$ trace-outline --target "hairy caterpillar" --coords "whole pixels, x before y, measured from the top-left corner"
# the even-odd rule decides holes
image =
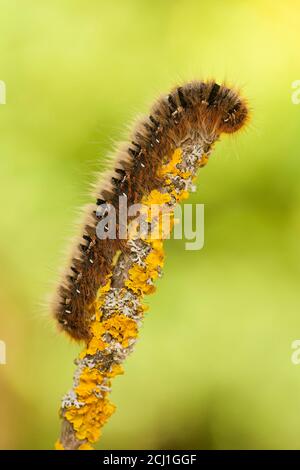
[[[129,204],[139,203],[147,194],[163,185],[164,180],[158,170],[177,148],[181,148],[186,144],[194,147],[201,140],[205,155],[209,155],[212,144],[217,140],[221,133],[233,133],[242,127],[247,120],[248,110],[246,102],[236,91],[214,82],[194,81],[173,89],[169,94],[157,100],[150,111],[150,115],[139,122],[133,131],[129,141],[118,149],[113,165],[113,170],[102,178],[96,190],[96,202],[87,207],[81,236],[72,252],[70,264],[63,274],[52,303],[52,311],[62,329],[75,339],[88,341],[91,337],[90,324],[94,312],[91,308],[100,287],[104,285],[108,276],[112,271],[114,258],[117,252],[126,254],[129,245],[121,238],[101,240],[97,237],[96,228],[100,218],[96,207],[109,203],[118,208],[120,194],[126,195]]]

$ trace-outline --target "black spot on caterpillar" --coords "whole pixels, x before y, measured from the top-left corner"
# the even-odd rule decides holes
[[[169,94],[158,99],[151,108],[150,115],[141,120],[134,128],[129,142],[119,148],[116,153],[112,171],[103,177],[96,190],[96,202],[87,207],[81,234],[73,249],[69,265],[63,274],[52,303],[52,310],[62,329],[75,339],[88,341],[90,336],[89,327],[91,317],[94,313],[90,308],[95,298],[98,290],[105,282],[106,277],[111,271],[114,256],[118,250],[122,251],[126,250],[126,243],[121,238],[100,240],[96,234],[96,226],[101,216],[97,210],[98,205],[105,211],[105,203],[111,203],[118,209],[119,195],[126,195],[128,205],[141,202],[143,197],[160,186],[161,181],[158,170],[165,158],[171,155],[178,146],[187,138],[193,138],[196,144],[199,136],[206,141],[208,151],[211,142],[215,141],[221,133],[232,133],[240,129],[247,122],[248,110],[246,101],[234,90],[212,82],[194,81],[173,89]]]

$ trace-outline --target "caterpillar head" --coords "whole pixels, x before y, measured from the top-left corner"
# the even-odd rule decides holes
[[[215,83],[209,83],[207,86],[207,97],[206,101],[208,114],[212,114],[212,120],[216,119],[215,125],[217,126],[219,133],[234,133],[243,127],[247,122],[249,118],[249,111],[247,103],[239,94],[236,90],[230,89],[223,85],[219,85]]]

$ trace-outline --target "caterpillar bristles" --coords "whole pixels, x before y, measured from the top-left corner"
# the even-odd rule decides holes
[[[238,130],[246,123],[248,115],[247,105],[237,92],[212,81],[206,82],[195,81],[176,88],[158,100],[153,106],[148,117],[144,118],[136,125],[128,143],[122,144],[116,154],[111,170],[101,177],[95,192],[95,203],[88,206],[80,238],[73,251],[70,263],[64,274],[53,304],[54,313],[62,329],[75,338],[87,343],[77,359],[72,389],[63,397],[61,408],[62,428],[60,438],[56,445],[56,449],[90,449],[100,436],[102,427],[116,409],[109,399],[112,378],[122,373],[122,365],[134,347],[146,308],[143,302],[144,296],[155,291],[154,281],[161,275],[164,260],[163,241],[173,228],[171,222],[166,229],[161,222],[166,215],[172,223],[176,204],[188,196],[198,169],[206,165],[213,145],[223,132],[232,133]],[[154,231],[137,233],[137,216],[132,214],[122,221],[122,205],[125,199],[129,208],[140,203],[140,213],[146,214],[145,227]],[[111,235],[107,217],[114,212],[115,216],[116,237]],[[151,211],[155,205],[160,207],[162,218]],[[123,236],[124,224],[128,232]],[[105,229],[99,235],[99,226]]]
[[[113,163],[113,170],[104,175],[97,187],[95,203],[87,207],[81,236],[72,253],[69,267],[65,270],[52,303],[52,309],[60,327],[75,339],[88,341],[90,337],[90,322],[93,312],[90,307],[96,297],[98,289],[105,284],[107,275],[111,273],[113,260],[116,252],[126,250],[126,243],[117,235],[116,239],[99,240],[96,233],[96,227],[102,216],[97,210],[98,206],[102,206],[108,203],[118,209],[120,195],[127,196],[128,205],[139,203],[150,192],[161,187],[162,181],[159,170],[166,158],[170,158],[173,152],[189,139],[191,144],[195,144],[200,140],[205,143],[203,150],[207,155],[213,142],[217,140],[221,133],[233,133],[242,127],[247,120],[248,112],[246,102],[233,90],[213,82],[194,81],[173,89],[169,94],[158,99],[153,106],[148,117],[141,120],[136,126],[128,142],[120,146]]]

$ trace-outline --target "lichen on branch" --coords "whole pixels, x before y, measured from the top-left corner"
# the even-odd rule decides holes
[[[133,349],[136,342],[146,307],[143,303],[144,296],[155,291],[154,281],[161,276],[164,259],[163,240],[168,234],[163,233],[163,215],[172,213],[177,203],[186,198],[198,168],[207,162],[208,154],[204,154],[203,148],[199,145],[192,149],[188,146],[176,149],[169,162],[162,167],[161,171],[166,181],[160,191],[155,190],[142,200],[145,207],[158,204],[161,209],[156,220],[147,220],[153,226],[158,225],[159,238],[153,239],[149,238],[141,239],[130,238],[127,242],[130,248],[129,254],[121,255],[105,285],[100,288],[93,308],[95,313],[91,326],[92,337],[76,361],[76,368],[72,390],[63,398],[61,412],[62,420],[69,423],[65,432],[66,424],[63,424],[63,432],[57,446],[66,449],[85,449],[99,439],[102,427],[114,412],[116,407],[109,400],[112,378],[123,373],[122,364]],[[120,274],[123,279],[120,286],[119,280]]]
[[[132,203],[141,203],[146,229],[142,231],[139,218],[131,220],[128,239],[98,244],[92,227],[86,224],[83,238],[89,243],[83,246],[84,255],[80,259],[74,258],[71,270],[75,273],[59,291],[59,303],[55,303],[56,315],[64,330],[76,339],[85,339],[86,345],[75,362],[76,366],[72,388],[63,398],[61,408],[62,428],[60,437],[56,444],[57,449],[90,450],[100,437],[104,425],[116,409],[109,397],[113,378],[123,373],[123,363],[134,348],[146,309],[144,298],[155,291],[155,282],[161,275],[164,262],[163,244],[173,227],[176,204],[187,198],[193,189],[197,170],[207,164],[213,145],[223,132],[231,133],[241,128],[247,120],[247,105],[236,92],[213,82],[192,82],[176,89],[167,96],[160,99],[152,108],[150,117],[136,129],[132,142],[135,149],[129,147],[128,152],[133,160],[129,165],[121,159],[123,168],[115,168],[120,179],[113,178],[115,186],[113,192],[102,191],[117,207],[116,196],[121,193]],[[153,206],[159,207],[159,211],[152,211]]]

